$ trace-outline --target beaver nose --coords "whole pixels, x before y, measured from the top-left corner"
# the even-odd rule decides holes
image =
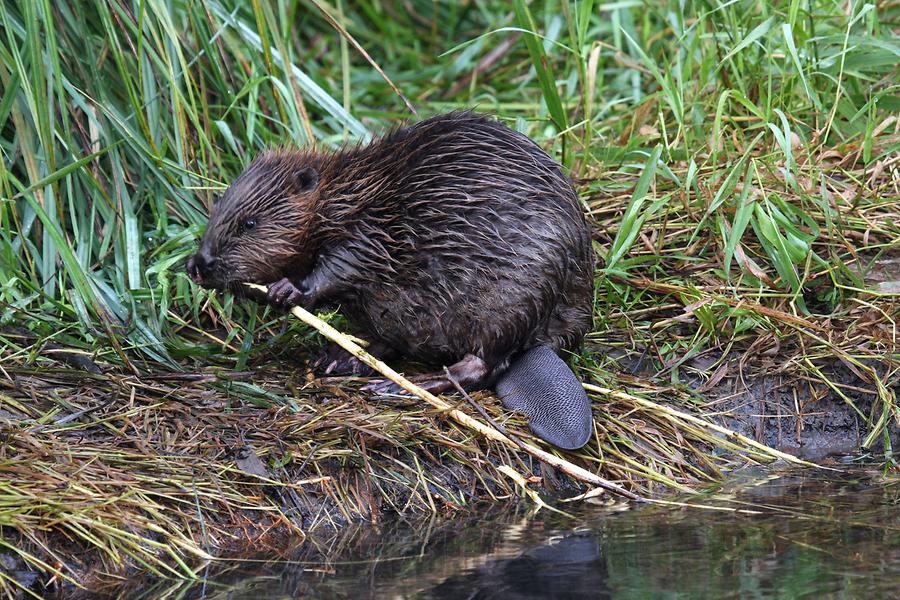
[[[216,264],[218,259],[210,253],[208,249],[201,247],[199,251],[188,261],[187,266],[188,273],[193,280],[199,284],[206,280],[210,272]]]

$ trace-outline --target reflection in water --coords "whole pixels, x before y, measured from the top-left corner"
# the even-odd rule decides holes
[[[806,472],[738,479],[698,500],[706,504],[758,510],[756,515],[646,505],[625,511],[586,506],[578,508],[575,520],[545,511],[532,516],[521,509],[491,508],[472,518],[349,530],[318,547],[306,543],[291,554],[292,561],[233,563],[211,567],[205,582],[161,585],[115,592],[119,597],[226,598],[431,598],[435,599],[630,598],[705,598],[894,597],[900,589],[900,490],[897,480],[886,480],[876,473],[833,474]]]
[[[602,598],[609,597],[607,567],[602,555],[600,544],[594,535],[569,535],[559,540],[526,550],[512,558],[490,562],[483,567],[447,579],[423,595],[437,599],[482,598],[538,599],[558,597],[579,597]]]

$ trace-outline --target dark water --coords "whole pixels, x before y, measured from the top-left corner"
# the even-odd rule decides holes
[[[293,550],[295,561],[229,563],[209,569],[204,582],[170,583],[120,597],[225,598],[258,600],[272,598],[427,598],[440,599],[627,598],[900,598],[900,477],[859,470],[853,473],[803,472],[742,474],[723,487],[687,501],[760,512],[755,514],[656,506],[634,508],[566,505],[573,518],[545,511],[487,509],[479,518],[459,518],[351,529],[317,546],[305,544]]]

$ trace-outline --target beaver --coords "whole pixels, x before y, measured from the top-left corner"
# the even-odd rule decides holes
[[[371,340],[370,351],[383,360],[399,356],[436,366],[449,365],[450,376],[466,389],[493,386],[507,408],[527,414],[531,428],[540,438],[564,449],[580,448],[592,437],[591,403],[573,372],[557,353],[577,348],[591,326],[594,274],[590,232],[571,181],[561,167],[529,138],[488,117],[467,111],[439,115],[389,132],[366,146],[348,147],[333,153],[311,150],[271,149],[252,162],[214,205],[198,250],[186,267],[193,280],[204,287],[242,292],[245,281],[268,285],[267,301],[280,308],[337,306],[363,338]],[[435,393],[451,389],[452,382],[443,371],[412,377],[413,382]],[[330,370],[353,371],[359,364],[345,358],[331,361]],[[394,384],[380,380],[366,387],[375,392],[399,391]]]

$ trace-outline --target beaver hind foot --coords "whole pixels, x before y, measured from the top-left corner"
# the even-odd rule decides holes
[[[323,354],[312,365],[313,370],[327,376],[361,376],[370,377],[378,373],[359,359],[336,344],[332,343]],[[392,359],[396,356],[396,352],[388,346],[377,341],[371,341],[363,337],[363,339],[370,342],[366,347],[366,351],[372,356],[381,361],[387,361]]]
[[[489,370],[487,364],[480,358],[471,354],[466,354],[460,361],[447,368],[454,381],[464,388],[468,388],[483,381],[487,375]],[[427,373],[407,378],[408,380],[423,389],[433,394],[438,394],[456,387],[447,377],[445,373]],[[388,380],[376,380],[363,387],[361,390],[377,394],[406,394],[405,390],[396,384]]]
[[[573,450],[583,447],[589,440],[594,429],[590,401],[582,386],[568,365],[548,345],[538,345],[517,356],[509,368],[500,375],[495,387],[506,408],[524,413],[529,419],[529,426],[536,435],[545,441],[563,449]],[[467,354],[463,359],[448,368],[451,376],[461,387],[470,388],[484,382],[489,372],[487,364],[475,355]],[[435,395],[455,387],[444,373],[429,373],[408,378],[412,382]],[[379,394],[405,394],[404,390],[390,380],[377,380],[363,387],[363,391]]]
[[[506,408],[524,413],[529,419],[529,426],[538,437],[558,447],[571,450],[583,447],[589,440],[593,431],[593,422],[590,401],[583,387],[567,364],[548,346],[539,345],[528,350],[514,360],[510,368],[501,375],[496,385],[496,390]]]

